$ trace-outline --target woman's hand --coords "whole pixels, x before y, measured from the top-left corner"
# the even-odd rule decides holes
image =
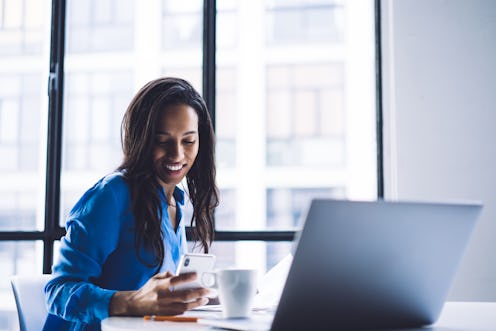
[[[117,292],[112,296],[109,307],[109,316],[122,315],[133,316],[156,315],[175,315],[183,313],[185,311],[208,303],[208,298],[204,297],[209,293],[209,290],[204,288],[188,289],[174,291],[170,290],[179,284],[190,282],[196,279],[196,273],[186,273],[176,276],[169,272],[153,275],[139,290],[133,291],[121,291]]]

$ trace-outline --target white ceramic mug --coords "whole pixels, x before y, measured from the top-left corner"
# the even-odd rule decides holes
[[[222,308],[224,318],[242,318],[250,316],[253,303],[256,292],[257,284],[257,270],[253,269],[245,269],[230,268],[226,269],[220,269],[214,272],[205,272],[202,276],[202,282],[205,287],[214,288],[218,290],[219,298]]]

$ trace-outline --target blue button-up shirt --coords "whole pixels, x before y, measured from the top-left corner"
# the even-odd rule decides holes
[[[49,314],[43,330],[100,330],[100,321],[108,316],[108,310],[111,297],[116,291],[137,290],[151,277],[155,274],[155,268],[149,267],[137,258],[135,246],[135,219],[131,209],[129,188],[124,179],[122,173],[116,172],[101,179],[81,197],[71,211],[66,224],[67,234],[61,239],[59,257],[53,268],[54,278],[47,283],[45,290]],[[184,205],[184,192],[176,187],[173,193],[177,206],[177,218],[179,222],[176,229],[172,227],[167,210],[168,206],[166,201],[164,191],[160,191],[162,214],[162,230],[164,234],[165,256],[161,272],[168,271],[175,272],[180,258],[187,250],[185,230],[180,205]],[[152,252],[141,247],[140,256],[143,261],[152,262],[154,257]]]

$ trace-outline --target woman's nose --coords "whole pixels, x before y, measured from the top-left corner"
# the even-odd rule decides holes
[[[183,159],[184,155],[184,151],[180,143],[177,144],[173,144],[169,150],[168,153],[169,154],[168,157],[171,161],[179,161]]]

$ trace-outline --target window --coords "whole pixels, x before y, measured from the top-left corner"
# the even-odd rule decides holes
[[[220,190],[220,205],[215,214],[217,240],[211,247],[220,267],[236,264],[264,269],[270,268],[292,250],[292,232],[299,229],[310,199],[318,197],[375,199],[378,192],[375,99],[374,1],[370,0],[359,4],[345,0],[237,1],[233,0],[201,1],[160,0],[144,3],[136,0],[53,0],[59,10],[65,4],[65,25],[60,25],[61,12],[50,13],[50,0],[0,0],[0,255],[6,266],[0,281],[0,330],[15,330],[17,325],[8,277],[12,273],[39,273],[53,262],[52,246],[57,247],[67,214],[81,194],[98,179],[118,166],[121,160],[120,124],[124,111],[135,92],[146,82],[161,75],[179,76],[188,80],[200,91],[215,91],[204,97],[215,101],[214,110],[217,141],[217,179]],[[64,60],[62,95],[47,97],[48,58],[54,59],[55,41],[50,49],[50,15],[54,15],[53,24],[65,28],[65,48],[60,50]],[[216,60],[216,67],[205,68],[204,44],[213,42],[209,39],[204,40],[204,29],[214,27],[211,15],[204,21],[205,4],[216,7],[216,43],[209,48]],[[56,96],[62,96],[62,125],[54,127],[48,120],[48,107]],[[61,131],[61,157],[51,160],[50,152],[58,147],[47,144],[47,127]],[[45,187],[47,171],[60,177],[60,194],[51,186]],[[60,176],[47,166],[47,155],[49,160],[61,163]],[[203,86],[205,77],[215,78],[215,86]],[[45,228],[45,209],[60,217],[50,217]],[[47,202],[51,197],[60,202],[59,208]],[[185,217],[191,217],[191,206],[187,207]]]

